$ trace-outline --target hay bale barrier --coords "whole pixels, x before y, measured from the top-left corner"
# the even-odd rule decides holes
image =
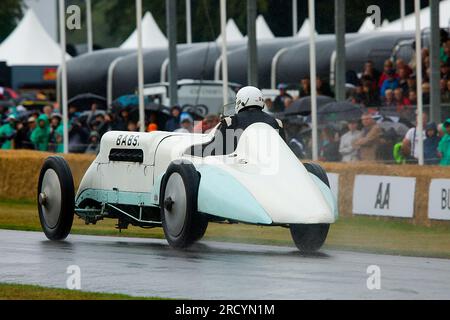
[[[327,172],[339,174],[339,200],[338,198],[340,216],[352,216],[353,208],[353,192],[363,192],[366,190],[354,190],[354,181],[356,175],[371,175],[401,177],[412,177],[416,178],[416,186],[414,198],[414,217],[411,219],[404,218],[378,217],[378,219],[401,220],[406,220],[414,224],[427,226],[436,225],[450,225],[450,221],[430,221],[428,218],[428,202],[429,188],[431,180],[439,178],[444,179],[450,179],[450,168],[446,167],[436,166],[400,165],[393,165],[379,164],[371,162],[360,162],[351,164],[337,163],[321,163]]]
[[[409,221],[413,224],[429,226],[442,224],[450,226],[450,221],[429,221],[428,216],[428,193],[431,180],[437,178],[450,178],[450,168],[435,166],[399,165],[390,165],[360,162],[355,164],[333,163],[320,163],[328,172],[339,174],[339,210],[341,216],[351,217],[353,210],[353,192],[364,192],[364,190],[354,190],[354,184],[355,176],[361,174],[406,177],[416,177],[416,184],[414,210],[414,215],[412,219],[404,218],[376,217],[380,219]],[[53,154],[33,151],[13,150],[9,151],[0,151],[0,199],[36,201],[37,184],[40,170],[45,159]],[[91,155],[77,154],[64,155],[72,171],[76,188],[77,188],[85,172],[96,156]]]
[[[54,154],[41,152],[20,150],[11,150],[9,151],[0,151],[0,199],[15,200],[20,200],[35,201],[40,170],[46,158]],[[63,156],[68,162],[72,172],[76,188],[77,188],[85,172],[96,156],[87,155],[70,154]]]

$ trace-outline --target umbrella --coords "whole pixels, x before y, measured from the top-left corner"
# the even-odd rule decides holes
[[[68,102],[68,105],[77,107],[78,111],[85,111],[91,109],[91,105],[95,103],[96,104],[98,105],[99,109],[106,109],[106,103],[107,105],[106,98],[105,98],[101,96],[90,93],[84,93],[71,98]]]
[[[6,87],[0,87],[0,99],[7,100],[11,100],[18,99],[19,97],[19,96],[13,89]]]
[[[204,119],[207,114],[208,114],[209,110],[207,106],[202,104],[197,105],[193,105],[187,104],[182,107],[182,112],[186,112],[190,114],[196,121]]]
[[[169,108],[163,105],[158,104],[154,103],[149,103],[145,105],[145,118],[147,119],[151,116],[149,115],[155,114],[157,119],[157,123],[159,128],[163,128],[165,124],[166,121],[171,117],[170,110]],[[135,121],[139,121],[139,107],[137,106],[131,106],[129,110],[129,118]]]
[[[363,113],[363,109],[361,106],[353,104],[349,102],[332,102],[327,104],[320,107],[318,111],[318,122],[323,123],[327,123],[344,121],[353,120],[359,120]]]
[[[114,100],[112,104],[114,107],[121,108],[134,107],[139,105],[139,98],[137,95],[131,94],[133,95],[125,95],[121,96],[115,100]]]
[[[103,110],[96,110],[93,115],[92,113],[93,112],[88,110],[83,112],[78,116],[79,121],[83,123],[87,123],[86,122],[91,115],[93,120],[96,116],[100,115],[104,115],[107,113]],[[88,122],[87,124],[89,125]]]
[[[386,131],[388,131],[391,129],[393,129],[399,137],[404,137],[409,129],[409,127],[404,124],[400,122],[397,122],[385,121],[380,123],[379,124],[380,128],[381,128]]]
[[[285,115],[295,115],[299,114],[304,115],[309,115],[311,112],[311,97],[308,96],[294,101],[291,105],[286,111],[285,109]],[[319,95],[318,97],[317,95],[317,105],[318,109],[322,106],[328,103],[336,101],[332,98],[327,96],[323,96]]]
[[[380,115],[384,118],[383,119],[385,122],[387,118],[394,122],[398,122],[403,124],[409,128],[414,127],[414,124],[408,119],[404,117],[395,110],[390,110],[386,108],[384,108],[380,111]]]

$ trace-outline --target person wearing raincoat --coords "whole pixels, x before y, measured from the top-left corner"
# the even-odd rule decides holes
[[[30,140],[31,140],[34,145],[36,150],[43,151],[48,151],[48,148],[50,136],[50,126],[48,117],[44,114],[42,114],[37,118],[36,123],[36,127],[31,134]]]
[[[55,152],[58,153],[64,153],[64,149],[63,138],[64,135],[63,130],[63,124],[61,123],[57,128],[55,131],[55,139],[56,145]]]
[[[10,115],[9,117],[8,115],[8,122],[0,127],[0,149],[6,150],[13,149],[13,139],[15,135],[16,131],[16,118],[14,115]]]

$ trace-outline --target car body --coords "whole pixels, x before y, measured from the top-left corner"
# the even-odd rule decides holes
[[[193,204],[194,215],[205,217],[204,223],[215,221],[272,226],[317,225],[328,226],[336,221],[338,215],[336,202],[325,177],[312,173],[299,161],[274,129],[264,123],[255,123],[244,131],[234,152],[227,155],[197,155],[190,152],[193,146],[208,146],[214,138],[214,131],[208,134],[198,134],[167,132],[142,133],[113,131],[106,133],[102,138],[99,153],[84,175],[74,199],[74,212],[88,223],[94,223],[105,218],[119,218],[118,228],[125,228],[130,224],[145,227],[163,226],[167,235],[171,217],[181,216],[176,222],[178,231],[185,227],[188,215],[186,208]],[[181,244],[171,241],[174,246],[184,247],[192,243],[192,239]],[[173,199],[181,195],[182,209]],[[173,194],[169,198],[163,194]],[[202,233],[193,238],[201,238]]]

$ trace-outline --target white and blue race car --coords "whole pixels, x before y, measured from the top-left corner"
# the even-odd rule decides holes
[[[125,229],[129,224],[146,228],[162,226],[167,240],[172,247],[185,248],[203,237],[209,222],[244,223],[265,226],[281,226],[289,228],[295,244],[303,252],[317,251],[324,243],[330,226],[338,217],[336,202],[330,189],[326,173],[319,165],[310,163],[302,164],[272,127],[262,123],[255,123],[244,131],[234,152],[227,155],[195,156],[190,151],[193,146],[208,145],[214,138],[214,131],[208,134],[196,134],[165,132],[141,133],[112,131],[104,135],[101,141],[100,152],[85,174],[76,193],[70,168],[62,157],[52,156],[46,159],[41,170],[38,187],[38,208],[42,229],[50,240],[64,240],[70,232],[75,214],[91,225],[105,218],[118,219],[118,228]]]

